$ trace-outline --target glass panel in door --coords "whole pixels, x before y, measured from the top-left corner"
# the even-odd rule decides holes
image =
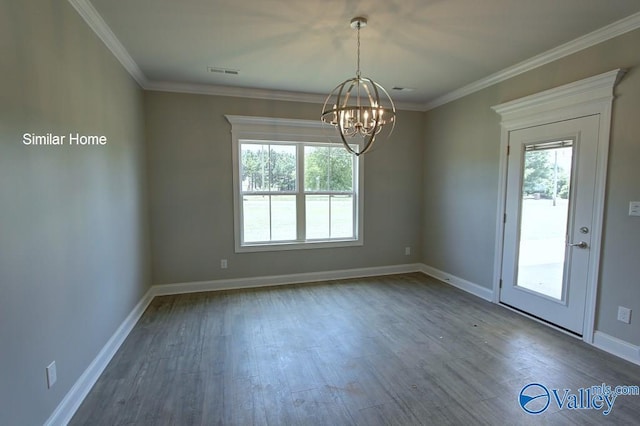
[[[563,140],[525,146],[523,168],[519,253],[517,267],[517,286],[559,300],[564,300],[565,290],[566,240],[568,232],[568,220],[571,180],[571,171],[574,145],[572,140]]]

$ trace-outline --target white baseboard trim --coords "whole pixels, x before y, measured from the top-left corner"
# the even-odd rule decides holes
[[[198,292],[250,288],[325,281],[418,272],[426,274],[485,300],[492,301],[494,291],[426,265],[417,263],[366,268],[259,277],[179,283],[152,286],[145,294],[66,395],[46,422],[44,426],[64,426],[69,422],[106,367],[153,299],[157,296]],[[596,330],[594,337],[594,346],[636,364],[640,365],[640,347],[631,344]]]
[[[45,423],[44,426],[64,426],[69,422],[85,398],[117,351],[151,302],[157,296],[198,292],[271,286],[364,277],[389,275],[416,272],[420,271],[421,264],[405,264],[366,268],[284,275],[208,281],[182,283],[152,286],[145,294],[69,391]]]
[[[69,391],[48,419],[44,424],[46,426],[62,426],[67,425],[85,398],[113,357],[142,315],[154,297],[152,289],[149,289],[101,350],[95,358]]]
[[[638,365],[640,365],[640,347],[600,331],[595,331],[592,345],[604,351]],[[493,291],[474,283],[465,280],[424,264],[420,264],[420,272],[435,278],[469,293],[488,301],[493,302]],[[505,305],[499,305],[505,308],[526,316],[531,319],[551,327],[572,336],[561,329],[554,327],[546,323],[524,314]]]
[[[493,302],[493,290],[479,285],[439,270],[433,267],[424,264],[420,264],[420,272],[442,281],[455,287],[488,301]]]
[[[605,351],[635,364],[640,365],[640,347],[600,331],[595,331],[594,335],[593,344],[596,347]]]
[[[153,287],[153,295],[156,296],[191,293],[197,292],[252,288],[307,283],[373,276],[378,276],[417,272],[421,271],[421,264],[404,264],[397,265],[330,271],[268,276],[193,282],[157,285]]]

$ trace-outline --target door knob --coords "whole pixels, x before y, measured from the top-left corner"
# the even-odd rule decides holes
[[[576,247],[581,249],[585,249],[588,248],[588,244],[584,241],[580,241],[579,243],[569,243],[568,246],[571,247]]]

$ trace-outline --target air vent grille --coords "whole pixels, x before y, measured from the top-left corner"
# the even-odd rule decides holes
[[[235,69],[231,69],[218,67],[207,67],[207,70],[212,73],[224,74],[233,75],[237,75],[239,74],[239,70]]]

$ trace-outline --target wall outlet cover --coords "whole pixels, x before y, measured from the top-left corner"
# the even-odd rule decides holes
[[[631,309],[621,306],[619,306],[618,311],[617,319],[622,322],[628,324],[630,324],[631,316]]]

